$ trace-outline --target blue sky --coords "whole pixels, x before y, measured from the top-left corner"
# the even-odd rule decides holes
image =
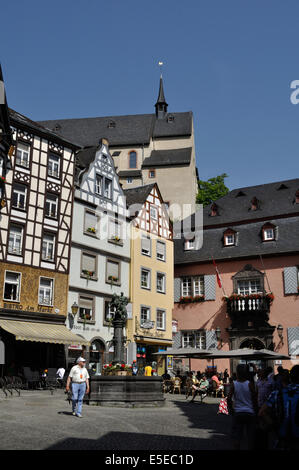
[[[105,0],[65,0],[46,2],[31,0],[15,0],[1,5],[0,58],[6,83],[9,106],[35,120],[147,113],[151,113],[158,94],[159,70],[157,61],[164,60],[164,89],[170,112],[193,110],[194,116],[196,151],[200,178],[206,179],[225,172],[230,175],[225,184],[233,188],[299,177],[299,107],[290,103],[290,83],[299,78],[299,2],[295,0],[171,0]]]

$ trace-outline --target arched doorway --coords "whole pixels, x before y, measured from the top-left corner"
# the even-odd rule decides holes
[[[241,348],[255,349],[256,350],[265,349],[265,344],[260,340],[256,338],[248,338],[241,342],[240,347]]]
[[[102,371],[103,365],[105,348],[105,344],[101,339],[97,338],[91,342],[90,346],[89,363],[89,367],[96,375],[100,375]]]

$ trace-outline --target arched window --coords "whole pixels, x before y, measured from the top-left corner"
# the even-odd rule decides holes
[[[129,168],[136,168],[137,166],[137,155],[135,151],[131,151],[129,154]]]

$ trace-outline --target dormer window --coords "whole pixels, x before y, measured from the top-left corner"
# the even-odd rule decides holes
[[[174,122],[174,116],[173,115],[169,115],[167,118],[167,122]]]
[[[110,120],[107,127],[110,128],[115,128],[116,126],[116,125],[115,121],[111,120]]]
[[[184,248],[185,252],[187,250],[194,250],[195,248],[195,236],[194,238],[187,240],[185,240],[184,244]]]
[[[263,241],[270,241],[275,240],[275,226],[271,224],[267,224],[263,226],[262,231],[262,237]]]
[[[236,232],[230,229],[229,229],[225,231],[224,234],[223,238],[224,246],[234,246],[236,243]]]
[[[211,211],[210,216],[212,216],[213,217],[218,215],[218,207],[214,202],[211,206]]]
[[[236,195],[235,197],[240,197],[245,196],[245,193],[243,191],[239,191]]]
[[[259,202],[257,198],[255,196],[251,201],[251,206],[250,210],[254,211],[258,209],[258,204]]]

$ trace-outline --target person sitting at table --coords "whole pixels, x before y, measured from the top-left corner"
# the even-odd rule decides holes
[[[222,381],[219,380],[219,374],[215,373],[212,377],[212,382],[214,381],[216,384],[216,388],[217,386],[216,390],[219,391],[221,391],[223,397],[224,391],[224,386],[222,382]]]
[[[193,397],[190,403],[193,402],[198,392],[200,394],[202,399],[207,395],[207,393],[209,386],[209,382],[205,374],[203,374],[198,384],[197,385],[193,384],[192,389],[192,393]]]

